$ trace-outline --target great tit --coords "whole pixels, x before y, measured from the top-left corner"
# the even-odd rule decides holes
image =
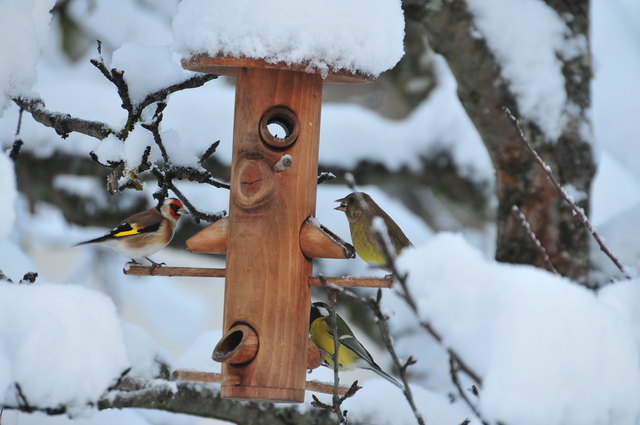
[[[80,245],[94,243],[108,245],[132,259],[135,264],[135,258],[145,258],[155,266],[160,265],[147,257],[166,246],[173,238],[176,224],[180,217],[186,213],[182,204],[179,200],[167,197],[161,205],[133,215],[124,220],[107,234],[103,236],[76,244]]]
[[[336,314],[338,338],[340,344],[338,350],[339,370],[350,370],[358,368],[371,370],[378,374],[401,389],[404,388],[402,384],[381,369],[375,362],[370,354],[357,339],[347,324],[340,316]],[[331,307],[323,302],[314,302],[311,307],[310,316],[310,333],[311,339],[321,352],[323,356],[323,365],[333,369],[334,340],[332,331],[330,315]]]
[[[393,249],[392,256],[398,255],[405,248],[412,246],[411,242],[396,223],[382,208],[377,205],[369,195],[363,192],[355,192],[335,201],[341,204],[334,209],[345,213],[348,219],[352,241],[357,254],[372,267],[388,268],[387,260],[381,247],[372,223],[374,217],[380,217],[385,223]]]

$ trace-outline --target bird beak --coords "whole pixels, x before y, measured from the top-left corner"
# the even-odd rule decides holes
[[[189,213],[183,208],[181,208],[177,210],[177,213],[180,215],[189,215]]]
[[[345,197],[340,199],[333,201],[336,202],[340,202],[340,205],[334,208],[336,210],[344,212],[346,211]]]

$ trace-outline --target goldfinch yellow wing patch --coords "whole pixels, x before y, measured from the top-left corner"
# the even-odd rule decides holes
[[[112,238],[119,238],[136,235],[144,233],[148,233],[157,231],[162,223],[158,222],[146,226],[142,226],[137,224],[123,223],[111,231],[109,236]]]
[[[120,237],[128,236],[133,235],[140,234],[139,228],[134,227],[129,230],[121,231],[118,232],[113,234],[112,236],[117,238]]]

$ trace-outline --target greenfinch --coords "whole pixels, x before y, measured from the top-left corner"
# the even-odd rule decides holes
[[[370,370],[376,373],[403,390],[402,384],[385,372],[376,364],[371,355],[357,339],[345,321],[336,313],[336,326],[339,340],[338,355],[339,370],[352,370],[358,368]],[[333,369],[333,356],[335,349],[333,330],[330,324],[330,317],[331,307],[327,304],[323,302],[314,302],[311,307],[310,316],[310,328],[309,330],[312,341],[321,352],[323,357],[323,365]]]
[[[400,228],[384,210],[377,205],[369,195],[363,192],[353,192],[345,197],[334,201],[340,203],[336,210],[342,211],[346,214],[349,224],[352,241],[357,254],[371,266],[388,268],[387,260],[382,249],[377,235],[372,224],[374,217],[381,217],[386,227],[393,250],[390,254],[394,256],[399,254],[404,249],[413,245]]]

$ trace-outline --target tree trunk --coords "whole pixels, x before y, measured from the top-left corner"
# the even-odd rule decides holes
[[[521,209],[530,223],[533,232],[541,242],[555,268],[563,275],[586,284],[588,267],[589,234],[550,184],[544,172],[525,149],[514,128],[502,111],[503,106],[508,107],[519,119],[526,137],[549,166],[563,186],[571,185],[578,193],[584,194],[576,203],[588,212],[590,188],[595,169],[587,132],[580,130],[591,127],[587,113],[590,103],[591,58],[588,52],[569,61],[562,59],[567,103],[575,104],[577,111],[571,114],[558,140],[546,140],[544,134],[529,117],[523,115],[516,106],[516,100],[501,72],[500,64],[483,38],[477,37],[478,32],[466,2],[459,0],[448,2],[430,2],[425,5],[416,1],[405,0],[406,18],[418,20],[423,23],[432,48],[446,59],[458,82],[458,96],[485,143],[496,171],[498,206],[496,260],[505,262],[527,264],[544,267],[543,255],[532,241],[520,222],[511,212],[514,204]],[[589,22],[588,18],[589,0],[567,2],[562,0],[548,0],[547,4],[563,17],[573,35],[581,35],[588,41]]]

